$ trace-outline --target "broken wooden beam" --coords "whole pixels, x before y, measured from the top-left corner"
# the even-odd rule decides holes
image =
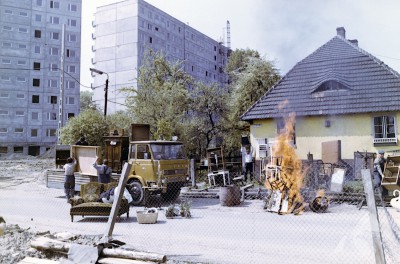
[[[121,258],[125,259],[129,259],[147,261],[151,261],[159,263],[163,263],[166,262],[166,256],[161,254],[142,252],[134,251],[127,248],[113,248],[115,249],[104,248],[100,256],[103,257]],[[65,242],[41,236],[31,241],[31,247],[43,251],[52,251],[57,252],[68,253],[72,243]]]

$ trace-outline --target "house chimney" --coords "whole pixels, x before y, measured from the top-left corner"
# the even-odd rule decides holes
[[[344,27],[339,27],[335,30],[337,31],[337,35],[341,36],[341,37],[345,38],[345,32],[346,32]]]
[[[347,40],[356,46],[358,46],[358,40],[356,39],[352,40]]]

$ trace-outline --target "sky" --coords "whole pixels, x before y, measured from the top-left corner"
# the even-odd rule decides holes
[[[357,39],[360,48],[375,56],[400,74],[400,0],[386,0],[382,1],[370,0],[200,0],[146,0],[152,5],[171,15],[206,35],[218,41],[226,41],[226,23],[230,21],[231,43],[231,49],[251,49],[256,50],[266,59],[272,61],[283,77],[296,64],[335,36],[337,27],[345,27],[347,39]],[[93,42],[90,34],[94,31],[92,24],[96,7],[118,2],[121,0],[82,0],[81,84],[89,87],[92,80],[89,69],[93,55],[91,48]]]

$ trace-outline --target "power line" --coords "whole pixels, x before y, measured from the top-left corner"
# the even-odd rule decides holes
[[[69,73],[65,71],[64,71],[57,67],[55,68],[48,67],[40,68],[18,68],[4,67],[0,67],[0,70],[27,70],[31,71],[31,70],[35,71],[43,69],[50,70],[50,71],[53,69],[59,70],[71,77],[74,80],[81,86],[86,87],[84,88],[95,89],[103,86],[105,85],[101,85],[93,87],[87,86],[83,84],[72,75]]]

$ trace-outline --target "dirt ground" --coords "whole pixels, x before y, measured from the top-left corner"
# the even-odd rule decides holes
[[[47,169],[51,169],[55,167],[53,158],[38,158],[26,155],[12,154],[14,155],[0,156],[0,190],[32,181],[43,183],[45,182],[44,173]],[[48,231],[42,232],[38,232],[27,229],[20,228],[18,225],[14,225],[11,223],[7,223],[7,219],[5,219],[7,227],[5,233],[0,238],[0,263],[16,263],[27,256],[32,257],[53,259],[57,259],[63,256],[50,256],[45,254],[30,247],[30,241],[37,236],[44,235],[50,235]]]

